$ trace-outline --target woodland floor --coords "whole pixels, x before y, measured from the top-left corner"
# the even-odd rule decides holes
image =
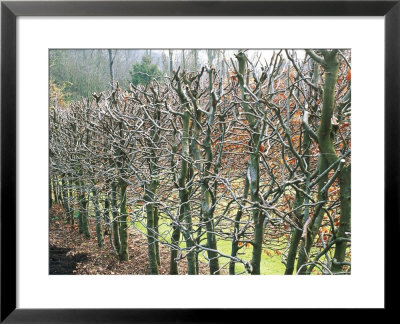
[[[130,227],[129,240],[129,249],[130,261],[119,261],[119,258],[112,251],[110,244],[110,237],[105,235],[105,247],[99,248],[97,243],[95,226],[94,221],[90,218],[90,229],[91,239],[86,239],[79,231],[77,224],[71,225],[66,223],[65,214],[61,205],[57,204],[52,206],[49,213],[49,273],[59,275],[63,274],[84,275],[149,275],[147,253],[147,238],[142,234]],[[170,252],[169,248],[160,244],[160,254],[161,264],[159,268],[159,274],[169,274],[169,270]],[[178,263],[179,274],[185,274],[187,267],[184,259]],[[208,265],[200,262],[199,269],[199,274],[209,274]]]

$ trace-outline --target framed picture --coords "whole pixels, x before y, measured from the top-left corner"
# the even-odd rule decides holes
[[[248,317],[247,309],[261,314],[270,308],[393,308],[390,282],[397,282],[389,257],[396,253],[393,241],[398,234],[399,203],[399,103],[400,5],[398,1],[154,1],[34,2],[4,1],[1,7],[1,88],[1,321],[8,323],[51,322],[57,323],[116,322],[223,322]],[[351,228],[344,225],[346,180],[351,181]],[[128,223],[143,235],[145,241],[129,240],[130,231],[121,229]],[[143,262],[128,263],[129,254],[141,248],[145,249]],[[107,80],[95,86],[94,70],[103,66]],[[250,274],[321,274],[325,276],[254,276]],[[264,267],[263,258],[277,260],[275,269]],[[318,233],[308,229],[310,221],[313,225],[321,214]],[[175,253],[163,268],[157,258]],[[322,171],[324,154],[336,155]],[[179,273],[205,276],[151,276],[146,275]],[[71,70],[83,80],[64,78]],[[190,191],[191,209],[183,191],[182,187]],[[323,119],[328,125],[327,137],[323,137]],[[209,276],[204,274],[243,274],[239,276]],[[67,242],[58,231],[70,231]],[[62,276],[54,274],[86,274],[91,276]],[[257,242],[257,225],[264,234]],[[93,212],[89,222],[82,210]],[[69,248],[79,245],[81,254]],[[336,70],[331,67],[331,60],[338,62]],[[329,89],[334,97],[329,107]],[[230,222],[240,212],[243,218]],[[68,112],[62,109],[75,101]],[[290,245],[295,244],[290,262]],[[83,259],[95,256],[95,263]],[[185,127],[192,129],[186,138]]]

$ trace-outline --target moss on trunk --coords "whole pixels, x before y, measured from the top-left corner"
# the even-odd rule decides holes
[[[121,261],[129,261],[128,242],[128,225],[127,221],[126,200],[126,193],[127,185],[125,181],[121,180],[120,181],[120,208],[119,229],[120,243],[119,256]]]
[[[101,249],[104,245],[104,240],[103,229],[101,219],[101,212],[98,200],[97,190],[94,187],[92,190],[93,203],[95,208],[96,230],[96,234],[98,245]]]
[[[178,255],[180,237],[181,233],[180,228],[177,224],[173,222],[172,225],[173,231],[171,237],[171,246],[170,263],[170,267],[169,274],[172,275],[178,275],[178,265],[176,260]],[[178,218],[179,224],[182,220],[181,216],[182,217],[184,213],[180,210],[184,208],[181,205],[179,212]]]
[[[73,214],[71,217],[70,204],[67,185],[67,181],[65,180],[66,176],[65,174],[62,174],[61,181],[62,184],[63,198],[62,202],[65,213],[67,220],[68,223],[71,224],[73,223]]]
[[[88,239],[91,237],[90,232],[89,225],[88,206],[88,201],[86,197],[85,192],[82,196],[82,210],[83,208],[82,215],[82,224],[83,232],[84,236]]]
[[[323,51],[324,59],[325,78],[321,116],[320,124],[317,133],[320,155],[318,167],[318,171],[320,175],[332,164],[337,160],[337,156],[334,147],[333,141],[331,136],[332,130],[332,118],[335,106],[335,89],[338,77],[339,61],[337,57],[337,50]],[[311,229],[308,232],[306,243],[303,241],[300,249],[297,270],[301,274],[305,274],[307,271],[307,267],[303,266],[307,261],[307,256],[311,250],[312,244],[317,234],[322,222],[324,211],[321,204],[319,210],[315,215],[316,215],[310,224]],[[327,201],[327,191],[322,193],[322,190],[328,182],[328,175],[324,175],[318,182],[318,201]]]
[[[119,253],[121,244],[120,245],[119,226],[119,221],[118,217],[119,211],[118,213],[117,198],[117,184],[114,180],[111,184],[111,200],[112,220],[112,233],[114,246],[119,255]]]
[[[298,247],[302,234],[302,230],[293,227],[290,245],[288,255],[286,262],[285,275],[292,275],[294,270],[294,266],[298,249]],[[294,207],[297,208],[303,204],[304,200],[304,196],[299,190],[296,194],[295,203]],[[295,212],[296,222],[300,227],[302,223],[302,218],[303,218],[301,209],[297,209]]]
[[[145,187],[145,194],[144,199],[146,203],[147,225],[148,254],[150,274],[159,274],[158,267],[157,256],[156,252],[155,239],[155,235],[154,228],[155,230],[154,215],[154,197],[157,185],[154,181],[149,187]]]
[[[349,238],[347,233],[351,233],[351,167],[350,165],[342,169],[340,176],[340,204],[341,208],[340,221],[339,228],[337,234],[337,238]],[[339,241],[336,246],[334,257],[335,262],[333,262],[332,268],[332,272],[336,273],[343,271],[343,266],[341,263],[345,261],[345,257],[347,246],[347,241]]]

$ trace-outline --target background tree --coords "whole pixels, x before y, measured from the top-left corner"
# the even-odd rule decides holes
[[[157,65],[152,63],[152,59],[150,55],[146,55],[142,57],[141,62],[134,64],[131,71],[129,71],[130,75],[130,81],[135,85],[141,84],[145,85],[153,79],[157,79],[161,77],[161,73],[159,70]]]

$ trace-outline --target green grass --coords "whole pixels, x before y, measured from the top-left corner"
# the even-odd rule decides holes
[[[283,275],[285,270],[285,265],[281,262],[282,256],[277,254],[271,250],[266,250],[271,255],[267,255],[263,250],[261,261],[261,275]],[[159,222],[159,233],[166,233],[163,238],[169,243],[171,242],[171,232],[172,232],[169,218],[161,214]],[[224,240],[220,238],[217,242],[217,246],[219,251],[224,254],[229,255],[231,254],[231,240]],[[240,249],[238,257],[249,262],[251,261],[252,255],[252,248],[251,246]],[[147,231],[145,225],[137,221],[134,227],[145,235]],[[228,268],[229,258],[221,257],[219,261],[220,266],[225,265],[226,273],[228,272]],[[235,274],[244,273],[244,266],[240,263],[236,263],[235,268]],[[199,258],[200,262],[208,262],[201,252]],[[319,269],[315,267],[311,275],[321,274]],[[186,245],[181,235],[181,241],[180,245],[183,249]],[[312,254],[316,254],[321,251],[313,247]],[[74,213],[74,218],[78,218],[80,212],[76,211]],[[89,213],[89,217],[94,217],[95,214]],[[319,261],[325,261],[324,255]],[[350,261],[350,257],[346,257],[346,261]],[[296,270],[296,266],[297,260],[294,266]],[[145,222],[144,218],[141,222]]]
[[[272,251],[268,251],[272,254],[269,257],[266,253],[262,253],[261,262],[261,275],[283,275],[285,270],[285,266],[281,262],[281,256],[277,255]],[[231,251],[231,241],[223,240],[219,239],[217,243],[218,250],[225,254],[230,255]],[[247,261],[250,261],[252,257],[252,246],[248,247],[244,247],[239,250],[239,257]],[[236,263],[235,268],[235,273],[240,273],[244,272],[244,268],[243,264]],[[224,264],[230,260],[227,258],[220,258],[220,265]]]
[[[264,250],[261,259],[261,275],[283,275],[285,271],[285,266],[281,261],[283,256],[277,254],[272,250]],[[161,213],[159,221],[159,233],[166,233],[163,237],[163,239],[170,243],[172,230],[170,224],[170,219]],[[217,242],[218,251],[229,256],[231,253],[231,241],[219,238]],[[252,246],[250,246],[241,248],[238,255],[241,259],[250,262],[252,258]],[[145,218],[143,218],[142,223],[136,220],[134,227],[139,231],[146,235]],[[219,262],[220,266],[225,265],[226,273],[228,273],[228,268],[229,258],[220,257]],[[235,263],[235,273],[237,274],[244,273],[244,265],[240,263]],[[200,262],[206,263],[207,261],[201,252],[199,258]],[[180,246],[183,248],[187,245],[181,235],[181,241]],[[320,271],[315,267],[312,275],[320,274]],[[78,217],[79,213],[75,210],[74,217]],[[297,261],[296,259],[294,275],[295,274]],[[203,244],[205,241],[205,237],[203,237]],[[268,251],[269,255],[264,252]],[[319,260],[323,261],[324,257]],[[318,250],[313,252],[319,252]],[[206,252],[204,252],[205,256]]]
[[[271,256],[267,255],[266,253],[262,253],[261,264],[261,275],[283,275],[285,270],[285,266],[281,261],[281,255],[277,255],[274,251],[269,250]],[[224,254],[229,255],[231,254],[231,241],[227,240],[219,239],[217,242],[217,246],[219,251]],[[250,262],[252,257],[252,246],[248,247],[244,247],[239,250],[239,254],[238,256],[242,259]],[[160,218],[159,228],[159,232],[162,233],[165,231],[169,231],[170,227],[167,219],[163,218]],[[235,268],[235,274],[244,273],[244,265],[240,263],[236,263]],[[135,228],[141,232],[146,233],[146,229],[144,225],[139,222],[135,222]],[[229,258],[221,257],[219,260],[220,267],[221,266],[229,262]],[[199,257],[200,262],[208,262],[200,252]],[[165,236],[166,240],[170,243],[170,233]],[[185,248],[185,242],[181,241],[180,245]],[[226,265],[225,269],[228,270],[228,265]]]
[[[285,265],[281,262],[282,256],[277,254],[272,250],[264,250],[261,259],[261,275],[283,275],[285,271]],[[159,233],[165,233],[164,238],[169,244],[171,241],[171,228],[169,219],[160,215],[159,226]],[[220,252],[227,255],[231,255],[231,241],[219,238],[217,242],[217,247]],[[249,246],[241,248],[238,255],[241,259],[250,262],[252,257],[252,247],[250,244]],[[138,221],[136,221],[134,227],[145,235],[147,231],[145,225]],[[240,263],[235,263],[235,274],[244,274],[244,265]],[[220,266],[225,265],[226,273],[228,273],[228,268],[229,258],[220,257],[219,262]],[[207,261],[201,252],[199,258],[200,262],[206,263]],[[316,266],[311,274],[312,275],[320,274],[319,270]],[[186,245],[181,235],[180,245],[183,249]],[[74,217],[77,218],[80,212],[74,211]],[[320,261],[324,261],[326,257],[321,257]],[[313,248],[314,253],[320,252]],[[294,275],[295,274],[297,261],[296,259]],[[269,255],[264,252],[268,251]],[[91,213],[89,216],[94,216]],[[143,218],[142,222],[146,220]],[[206,252],[204,252],[205,256]]]

